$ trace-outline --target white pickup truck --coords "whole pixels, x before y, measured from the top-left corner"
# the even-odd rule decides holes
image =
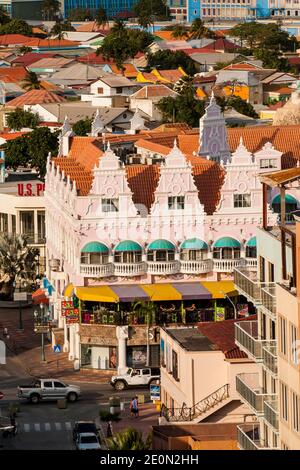
[[[141,386],[146,387],[150,387],[151,384],[156,384],[160,379],[160,369],[157,367],[146,367],[144,368],[129,368],[125,374],[119,375],[115,375],[111,377],[110,384],[117,390],[123,390],[129,387],[137,387]]]
[[[42,401],[46,401],[56,400],[64,398],[71,402],[75,402],[81,395],[81,391],[79,387],[74,385],[69,385],[64,383],[59,380],[55,379],[37,379],[32,383],[28,385],[22,385],[18,386],[18,392],[17,396],[21,399],[26,399],[32,403],[36,404]]]

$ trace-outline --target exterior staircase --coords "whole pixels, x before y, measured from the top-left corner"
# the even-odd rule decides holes
[[[229,394],[229,384],[225,384],[214,392],[191,407],[187,407],[185,403],[183,403],[182,407],[170,409],[163,405],[161,411],[161,424],[190,422],[191,423],[198,423],[202,421],[206,418],[232,401],[232,399]]]

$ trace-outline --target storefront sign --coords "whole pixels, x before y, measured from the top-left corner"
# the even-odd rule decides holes
[[[62,301],[61,304],[61,308],[62,316],[66,316],[66,312],[74,309],[73,301]]]
[[[225,308],[223,307],[216,307],[216,321],[221,321],[225,320]]]
[[[160,385],[152,384],[150,386],[150,399],[154,401],[159,401],[160,399]]]
[[[45,188],[45,184],[41,183],[32,184],[30,183],[25,184],[23,183],[18,183],[18,196],[42,196]]]
[[[66,309],[65,312],[66,323],[68,324],[79,323],[79,310],[77,309]]]
[[[34,332],[36,333],[43,334],[48,333],[50,329],[49,325],[35,325],[34,328]]]

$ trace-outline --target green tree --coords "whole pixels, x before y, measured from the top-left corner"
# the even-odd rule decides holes
[[[0,28],[0,35],[9,34],[20,34],[28,36],[32,36],[32,28],[26,21],[19,19],[13,19],[6,23],[1,25]]]
[[[188,28],[180,24],[177,24],[172,31],[172,36],[173,38],[182,40],[183,39],[187,39],[189,36],[189,32]]]
[[[149,339],[150,329],[153,324],[155,324],[156,308],[154,302],[150,301],[138,301],[134,302],[132,307],[133,311],[137,313],[139,317],[143,318],[147,326],[147,336],[146,341],[147,347],[146,362],[146,366],[150,366],[150,343]]]
[[[58,13],[59,13],[60,7],[60,1],[56,0],[43,0],[42,6],[42,10],[45,17],[48,21],[52,21],[56,18]]]
[[[108,23],[108,19],[105,8],[104,10],[102,7],[97,10],[95,20],[98,27],[105,27]]]
[[[9,128],[15,130],[20,130],[23,128],[32,128],[30,129],[36,128],[39,123],[40,120],[38,114],[30,112],[31,111],[24,111],[24,110],[20,108],[16,108],[16,110],[12,112],[8,113],[6,120]],[[12,142],[14,141],[10,141],[8,142]]]
[[[190,38],[194,39],[211,38],[215,38],[215,33],[205,26],[204,22],[199,18],[196,18],[192,23],[189,31],[190,33]]]
[[[202,100],[196,99],[194,91],[187,89],[183,93],[179,95],[175,98],[170,97],[164,98],[159,101],[156,106],[161,111],[164,122],[170,122],[185,123],[192,127],[199,127],[199,120],[203,115],[205,111],[205,104]]]
[[[58,140],[57,133],[53,133],[46,127],[39,127],[41,128],[36,128],[31,132],[19,138],[7,142],[3,147],[5,151],[5,160],[7,166],[16,169],[20,166],[26,166],[37,170],[41,178],[44,178],[46,171],[46,164],[49,151],[53,155],[57,155],[58,149]]]
[[[88,118],[84,119],[82,119],[76,122],[73,126],[73,132],[78,136],[87,136],[91,131],[91,129],[92,119]]]
[[[155,21],[160,20],[165,20],[170,19],[170,11],[165,0],[139,0],[135,5],[133,9],[133,14],[138,20],[139,25],[144,28],[148,28],[149,26],[153,25]]]
[[[1,293],[7,295],[9,299],[12,299],[13,293],[13,283],[19,279],[23,279],[28,282],[32,281],[35,279],[37,267],[39,251],[37,248],[29,247],[27,243],[27,238],[22,235],[6,234],[2,233],[0,236],[0,270],[5,280],[0,283]]]
[[[196,90],[195,88],[194,81],[194,77],[190,76],[184,76],[178,80],[175,84],[173,88],[174,91],[180,94],[182,94],[186,92],[188,90],[192,90],[194,94]]]
[[[241,87],[245,85],[245,82],[237,78],[233,78],[230,80],[228,80],[221,83],[219,84],[223,87],[227,87],[229,89],[231,97],[235,95],[236,89]]]
[[[252,117],[253,118],[257,118],[259,117],[251,103],[246,102],[246,101],[239,97],[233,96],[232,96],[228,98],[222,97],[216,97],[216,101],[217,103],[221,108],[222,112],[223,112],[228,109],[232,108],[236,110],[238,112],[246,116]]]
[[[102,54],[107,60],[112,59],[115,61],[119,69],[123,69],[123,65],[129,58],[133,58],[138,52],[146,52],[147,48],[153,39],[149,33],[136,29],[127,29],[122,21],[116,21],[109,35],[105,37],[101,44],[101,47],[97,49],[97,54]]]
[[[107,440],[109,450],[119,450],[117,451],[124,450],[149,450],[151,447],[151,435],[149,435],[145,441],[141,432],[133,428],[130,427],[117,434],[113,437]]]
[[[23,55],[27,53],[32,52],[32,48],[27,46],[21,46],[17,48],[17,54],[19,55]]]
[[[58,151],[58,138],[57,133],[51,132],[49,128],[45,127],[40,127],[33,130],[28,136],[28,153],[30,160],[30,165],[38,171],[40,177],[44,178],[46,171],[47,155],[48,157],[49,152],[53,155],[57,155]]]
[[[293,69],[286,58],[280,56],[278,52],[276,50],[272,50],[266,49],[260,48],[262,49],[258,49],[254,50],[254,57],[259,60],[262,60],[263,64],[264,67],[278,70],[284,72],[291,72],[294,70]]]
[[[91,21],[93,20],[93,16],[90,10],[89,9],[81,8],[78,8],[70,10],[68,17],[68,20],[71,21]]]
[[[65,35],[64,34],[65,31],[75,31],[75,29],[71,24],[69,21],[63,21],[65,22],[57,21],[53,26],[50,32],[50,34],[56,36],[59,40],[63,39]]]
[[[185,72],[189,75],[193,75],[197,72],[194,61],[188,56],[184,52],[180,51],[160,50],[153,54],[151,53],[147,55],[148,61],[148,66],[152,68],[154,67],[160,69],[176,69],[181,66]]]
[[[22,88],[23,88],[27,91],[41,89],[43,89],[43,87],[36,73],[32,71],[28,71],[24,79],[21,83]]]

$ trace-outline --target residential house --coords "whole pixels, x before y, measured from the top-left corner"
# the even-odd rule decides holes
[[[231,62],[235,60],[240,61],[245,60],[245,57],[243,55],[236,53],[226,53],[214,52],[208,51],[210,52],[194,53],[189,56],[194,62],[199,71],[204,72],[213,71],[216,64],[221,63]]]
[[[174,84],[181,78],[187,75],[181,67],[176,69],[164,70],[154,68],[150,73],[144,72],[139,72],[136,78],[137,82],[145,83],[157,83]]]
[[[90,84],[90,94],[81,94],[81,100],[84,102],[90,102],[92,106],[106,106],[114,107],[129,106],[129,96],[133,94],[139,87],[137,83],[130,80],[126,77],[114,74],[101,72],[98,76],[98,79]]]
[[[48,77],[52,74],[64,68],[66,68],[76,64],[76,60],[74,58],[54,57],[49,58],[44,58],[29,65],[27,67],[30,71],[34,72],[41,77]]]
[[[146,85],[142,88],[134,93],[130,97],[130,109],[133,110],[139,109],[145,113],[149,116],[151,120],[161,121],[162,116],[156,105],[160,100],[164,98],[169,97],[175,98],[178,94],[165,85],[161,84],[162,85]]]

